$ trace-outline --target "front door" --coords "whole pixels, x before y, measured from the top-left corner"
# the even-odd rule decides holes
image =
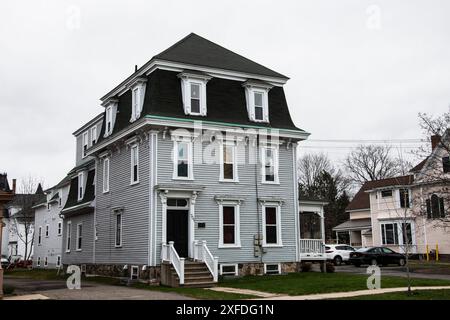
[[[188,257],[188,210],[173,210],[167,209],[167,242],[174,241],[174,246],[179,256],[184,258]]]

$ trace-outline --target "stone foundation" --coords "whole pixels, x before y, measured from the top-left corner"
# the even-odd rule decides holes
[[[239,263],[238,266],[238,276],[255,275],[263,275],[264,273],[264,263]],[[288,262],[286,263],[280,263],[281,267],[281,273],[290,273],[299,272],[300,270],[300,263],[296,262]]]

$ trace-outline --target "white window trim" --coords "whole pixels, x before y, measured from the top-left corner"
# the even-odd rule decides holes
[[[95,126],[91,127],[90,131],[91,135],[90,145],[93,146],[97,141],[97,125],[93,125]],[[95,143],[94,141],[95,139]]]
[[[402,232],[403,234],[402,223],[409,223],[411,227],[411,246],[415,246],[416,244],[415,224],[413,220],[409,220],[405,221],[401,220],[396,220],[384,221],[380,222],[379,230],[381,243],[382,246],[404,246]],[[394,244],[384,244],[383,241],[383,229],[382,225],[386,225],[389,224],[396,224],[397,226],[397,235],[398,243]]]
[[[238,201],[232,201],[221,201],[219,204],[219,243],[218,248],[241,248],[240,229],[240,205]],[[235,244],[225,244],[223,241],[223,209],[224,205],[225,207],[229,206],[235,208],[234,212],[235,216],[235,229],[234,227],[235,235]]]
[[[42,226],[39,226],[38,231],[38,245],[41,245],[42,243]]]
[[[37,257],[37,266],[40,267],[41,265],[41,258],[39,257]]]
[[[139,279],[139,266],[133,265],[132,267],[131,265],[130,274],[130,279],[133,279],[133,275],[136,275],[136,279]],[[136,273],[133,272],[133,270],[136,270]]]
[[[79,172],[78,175],[78,180],[77,197],[78,201],[80,201],[83,199],[85,191],[84,173],[85,172]],[[80,186],[81,188],[81,197],[80,194]]]
[[[86,153],[87,149],[89,148],[89,133],[88,131],[84,131],[82,135],[82,158],[84,158],[86,157]],[[86,151],[85,150],[85,145],[86,147]]]
[[[173,160],[174,158],[173,167],[173,174],[172,179],[175,180],[194,180],[193,171],[193,145],[192,141],[184,139],[179,139],[181,140],[174,140],[173,151]],[[178,144],[183,142],[188,144],[187,153],[188,151],[188,176],[186,177],[179,177],[178,174]]]
[[[269,107],[268,96],[269,90],[273,87],[268,84],[266,85],[258,83],[253,83],[252,81],[248,81],[243,84],[245,91],[247,107],[248,115],[250,120],[254,122],[258,122],[269,123]],[[254,93],[256,92],[264,94],[262,99],[263,105],[263,119],[259,120],[255,118],[255,108]]]
[[[60,267],[61,265],[61,255],[57,255],[56,258],[56,267]]]
[[[105,137],[111,134],[113,129],[113,106],[108,106],[106,109],[106,113],[105,115],[106,119],[105,124]],[[108,123],[110,123],[109,130],[108,129]]]
[[[206,75],[192,74],[185,72],[177,75],[181,80],[181,87],[184,111],[186,115],[207,116],[207,101],[206,86],[207,82],[212,78]],[[191,110],[191,85],[192,83],[200,85],[200,113],[193,113]]]
[[[278,203],[263,203],[262,205],[261,203],[262,209],[262,215],[263,237],[263,247],[283,247],[282,240],[281,229],[282,231],[281,222],[281,205]],[[276,208],[276,212],[277,232],[277,243],[271,244],[273,243],[266,243],[266,207]]]
[[[44,267],[47,267],[48,265],[48,258],[46,255],[44,258]]]
[[[57,236],[61,236],[63,231],[63,224],[60,220],[60,222],[58,222],[57,229]]]
[[[107,193],[109,192],[110,176],[110,159],[111,158],[107,157],[103,159],[103,178],[102,176],[103,182],[103,193]],[[108,170],[106,170],[106,163],[109,165],[107,166]]]
[[[70,221],[68,221],[66,225],[67,225],[65,244],[65,249],[66,253],[70,253],[72,244],[71,230],[72,222]]]
[[[233,142],[229,142],[225,141],[220,144],[219,152],[220,164],[220,176],[219,181],[222,182],[239,182],[238,171],[237,151],[238,149],[235,143]],[[224,176],[224,154],[223,156],[224,149],[224,145],[231,146],[232,146],[233,158],[233,179],[225,179]]]
[[[45,229],[45,237],[48,238],[49,238],[49,226],[50,225],[46,224]]]
[[[139,163],[139,148],[138,144],[134,144],[130,145],[130,185],[134,185],[139,183],[139,170],[140,172]],[[134,170],[134,150],[136,149],[136,159],[137,169],[137,180],[135,181],[133,180]]]
[[[264,146],[260,148],[261,152],[260,151],[261,165],[261,171],[262,175],[261,179],[261,183],[266,184],[274,184],[278,185],[280,183],[279,180],[279,148],[275,146]],[[266,172],[265,168],[266,154],[266,150],[269,149],[273,150],[274,162],[274,181],[266,181]]]
[[[79,239],[80,237],[83,242],[82,238],[83,240],[83,235],[81,232],[81,238],[80,235],[79,231],[80,231],[79,227],[83,228],[82,225],[82,223],[78,223],[76,227],[76,251],[82,251],[82,244],[80,248],[79,246]]]
[[[226,273],[224,274],[223,271],[223,267],[234,267],[235,269],[234,275],[237,276],[238,276],[239,273],[238,264],[220,264],[220,275],[226,275],[231,275],[231,273]]]
[[[267,265],[277,265],[278,267],[278,274],[281,274],[281,264],[279,263],[264,263],[264,274],[267,274]],[[273,273],[268,273],[271,274],[275,274]]]
[[[130,86],[131,93],[132,97],[132,105],[131,109],[132,109],[131,115],[130,122],[133,122],[140,118],[143,108],[143,104],[145,96],[146,84],[147,80],[144,78],[138,78],[136,82]],[[137,95],[135,95],[135,92],[137,92]],[[137,102],[136,100],[137,97]]]
[[[114,229],[114,242],[115,248],[121,248],[123,245],[123,212],[121,211],[117,212],[116,211],[114,218],[115,218]],[[117,215],[120,215],[120,244],[117,244],[116,239],[117,241]]]

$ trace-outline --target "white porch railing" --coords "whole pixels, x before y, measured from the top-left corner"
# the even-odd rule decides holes
[[[180,258],[174,247],[174,243],[175,242],[171,241],[167,244],[163,243],[162,246],[161,256],[162,262],[170,262],[173,266],[179,277],[179,281],[180,285],[184,285],[184,272],[185,258]]]
[[[211,253],[206,244],[205,240],[202,241],[194,240],[193,252],[194,260],[201,261],[205,263],[211,273],[213,277],[213,281],[216,282],[218,281],[218,257],[214,257]]]
[[[314,259],[321,260],[326,258],[325,253],[325,247],[324,243],[322,239],[300,239],[300,247],[299,245],[300,251],[300,258],[303,259]]]

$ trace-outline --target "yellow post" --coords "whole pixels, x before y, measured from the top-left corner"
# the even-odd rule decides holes
[[[426,248],[426,260],[428,263],[429,259],[429,247],[427,243]]]
[[[439,261],[439,253],[438,244],[436,244],[436,261]]]

